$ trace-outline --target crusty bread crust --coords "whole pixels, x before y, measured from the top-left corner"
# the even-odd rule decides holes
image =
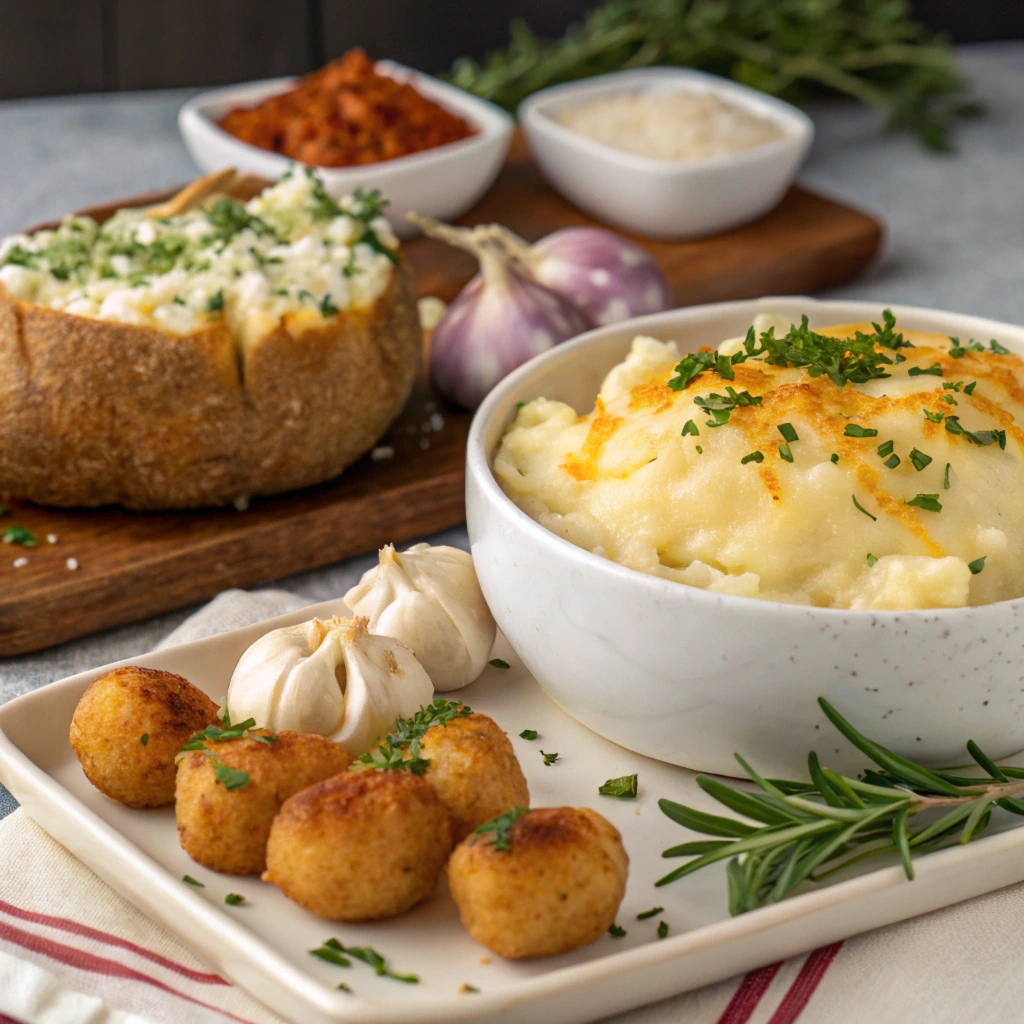
[[[135,509],[166,509],[221,505],[243,497],[274,494],[331,479],[371,448],[403,408],[419,369],[422,348],[413,275],[403,260],[384,295],[369,309],[344,311],[324,325],[293,337],[283,326],[241,351],[222,320],[190,336],[176,336],[153,328],[77,316],[16,300],[0,285],[0,493],[57,506],[93,506],[116,503]]]

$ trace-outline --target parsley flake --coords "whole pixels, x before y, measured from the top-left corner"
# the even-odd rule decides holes
[[[884,458],[892,454],[894,447],[894,440],[890,440],[885,442],[877,447],[877,453],[879,457]]]
[[[890,469],[896,469],[900,464],[901,460],[899,456],[893,453],[889,458],[885,460],[884,465]]]
[[[837,453],[832,453],[830,457],[830,461],[834,464],[838,464],[839,460],[839,457]]]
[[[24,527],[16,525],[12,525],[5,530],[0,536],[0,542],[27,547],[35,547],[37,543],[37,539],[34,533],[30,530]]]
[[[783,444],[779,446],[778,453],[779,457],[784,461],[791,463],[795,462],[794,461],[790,446],[789,444]]]
[[[795,428],[789,422],[777,425],[777,428],[786,442],[791,443],[797,441],[799,438]]]
[[[976,379],[969,384],[964,386],[963,391],[966,395],[970,396],[974,394],[973,393],[977,385]]]
[[[608,933],[611,937],[616,939],[624,937],[627,935],[626,930],[614,923],[608,928]]]
[[[866,428],[854,423],[847,423],[843,432],[845,436],[858,438],[875,437],[878,435],[878,429]]]
[[[339,310],[334,304],[329,293],[324,295],[319,304],[319,308],[321,315],[325,318],[333,317],[338,314]]]
[[[204,888],[205,884],[195,879],[187,874],[182,877],[182,881],[185,883],[195,887]]]
[[[222,310],[224,306],[224,297],[222,288],[217,290],[207,301],[207,311],[212,313]]]
[[[942,507],[937,494],[918,494],[913,499],[904,502],[909,506],[913,506],[925,510],[935,512],[940,512]]]
[[[706,370],[717,365],[717,357],[715,353],[708,351],[702,351],[685,356],[674,368],[676,375],[666,383],[669,388],[676,391],[682,391],[698,376]]]
[[[312,955],[326,962],[342,967],[351,967],[351,960],[344,956],[340,950],[334,946],[329,944],[324,944],[326,945],[307,951]],[[340,946],[339,942],[336,946]]]
[[[916,470],[920,472],[930,464],[933,460],[931,457],[917,449],[913,448],[910,453],[909,457]]]
[[[945,466],[943,488],[947,490],[950,489],[950,474],[951,464],[947,463]]]
[[[241,904],[245,901],[245,897],[239,894],[233,893],[228,893],[225,897],[224,903],[230,906],[236,906]]]
[[[480,826],[475,830],[474,835],[481,836],[490,836],[490,843],[497,852],[507,852],[511,850],[512,836],[512,831],[519,819],[530,813],[529,808],[517,807],[505,813]]]
[[[464,983],[458,991],[462,994],[478,994],[481,990],[468,983]]]
[[[420,981],[417,974],[398,974],[390,969],[386,959],[372,947],[346,947],[337,939],[329,938],[320,948],[308,952],[327,962],[346,967],[351,965],[349,958],[362,962],[373,968],[378,976],[387,977],[408,984],[416,984]]]
[[[702,446],[698,445],[694,447],[696,448],[695,449],[698,454],[703,454],[703,450]]]
[[[689,419],[683,427],[681,431],[681,436],[699,436],[699,430],[693,419]]]
[[[874,566],[878,561],[877,557],[870,553],[868,553],[866,558],[867,564],[870,567]]]
[[[977,342],[971,339],[966,346],[962,345],[959,338],[950,336],[950,342],[953,344],[948,354],[954,358],[961,358],[969,353],[980,353],[985,352],[984,346]]]
[[[149,741],[149,733],[143,733],[140,739],[141,746],[147,746]]]
[[[559,759],[559,753],[547,753],[542,750],[540,752],[543,758],[543,762],[545,766],[550,766],[556,763]]]
[[[499,658],[495,658],[490,660],[488,664],[493,667],[500,669],[510,669],[510,664],[506,661]]]
[[[538,731],[533,729],[525,729],[519,734],[520,737],[530,741],[536,740],[539,735]]]
[[[747,464],[751,462],[762,463],[764,459],[763,453],[756,450],[741,458],[741,464]]]
[[[974,575],[981,573],[985,566],[987,556],[983,556],[967,564],[971,573]]]
[[[935,423],[939,423],[943,421],[945,414],[944,412],[938,412],[934,413],[926,409],[922,409],[923,413],[928,420]]]
[[[865,515],[872,519],[873,521],[877,521],[877,517],[873,515],[869,512],[860,504],[855,495],[852,498],[853,503],[857,509]]]
[[[599,794],[628,799],[636,798],[638,794],[638,774],[630,775],[608,780],[599,787]]]
[[[942,369],[940,363],[935,363],[926,368],[913,367],[908,370],[908,376],[914,377],[924,375],[942,376]]]
[[[663,912],[665,908],[657,906],[636,915],[636,920],[641,921],[649,919]]]
[[[995,339],[991,339],[989,345],[990,349],[994,354],[1003,355],[1011,354],[1010,350],[1001,344]]]
[[[657,930],[657,936],[659,940],[666,938],[669,932],[669,928],[666,922],[663,920],[659,922]]]

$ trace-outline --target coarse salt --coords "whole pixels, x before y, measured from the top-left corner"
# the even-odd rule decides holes
[[[65,563],[66,569],[71,570],[77,570],[79,567],[79,563],[77,559],[73,557],[69,557]]]
[[[381,461],[391,459],[394,455],[395,449],[391,446],[378,446],[373,449],[371,453],[371,459],[374,461]]]
[[[20,568],[28,564],[29,560],[27,557],[22,556],[13,560],[13,568]]]

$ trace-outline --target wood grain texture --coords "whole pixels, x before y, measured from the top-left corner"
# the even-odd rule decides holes
[[[204,600],[226,588],[252,586],[458,524],[464,520],[464,453],[470,415],[446,405],[420,380],[403,414],[378,444],[394,448],[394,458],[374,462],[368,456],[333,481],[300,492],[252,502],[251,508],[167,513],[133,513],[118,509],[82,510],[43,509],[15,501],[0,527],[16,524],[32,529],[39,541],[37,548],[0,547],[0,657],[24,653]],[[775,210],[757,222],[713,238],[677,244],[640,241],[654,253],[668,274],[679,305],[762,295],[810,292],[851,278],[871,260],[881,240],[881,226],[862,213],[795,187]],[[518,144],[496,186],[462,222],[501,221],[531,240],[565,225],[593,223],[549,188]],[[418,273],[422,293],[451,299],[476,270],[469,256],[422,237],[406,244],[406,252]],[[438,409],[445,420],[440,432],[429,427],[430,414]],[[147,203],[166,199],[172,191],[145,196]],[[64,567],[69,556],[78,560],[78,570]],[[17,569],[11,563],[22,555],[29,563]]]

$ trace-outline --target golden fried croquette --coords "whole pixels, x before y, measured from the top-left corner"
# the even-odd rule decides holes
[[[421,776],[402,770],[382,771],[351,771],[307,788],[286,801],[273,824],[267,848],[267,869],[262,878],[277,885],[284,894],[318,916],[337,921],[364,921],[388,918],[402,913],[431,894],[451,849],[450,826],[447,811],[431,785]]]
[[[217,721],[218,707],[207,695],[181,676],[165,671],[132,666],[119,668],[93,681],[77,704],[70,728],[70,742],[89,781],[108,797],[135,808],[157,807],[173,802],[175,793],[175,756],[193,733]]]
[[[307,787],[346,770],[351,759],[341,745],[318,735],[281,731],[273,742],[262,742],[253,735],[274,736],[265,730],[254,730],[249,735],[220,742],[206,741],[207,751],[187,752],[178,765],[175,812],[181,846],[195,861],[213,870],[233,874],[260,874],[266,866],[266,846],[273,819],[287,798]],[[217,764],[246,773],[248,780],[228,774],[227,783],[217,780]]]
[[[452,822],[453,841],[458,843],[480,825],[515,807],[529,805],[529,793],[527,783],[507,735],[491,718],[483,714],[474,713],[430,727],[421,740],[420,756],[430,761],[425,777],[432,784],[448,811]]]
[[[448,865],[449,886],[464,925],[476,940],[501,956],[514,959],[559,954],[590,944],[609,930],[624,894],[629,861],[618,831],[598,813],[586,808],[557,807],[510,813],[495,821],[491,830],[473,834],[455,848]]]

